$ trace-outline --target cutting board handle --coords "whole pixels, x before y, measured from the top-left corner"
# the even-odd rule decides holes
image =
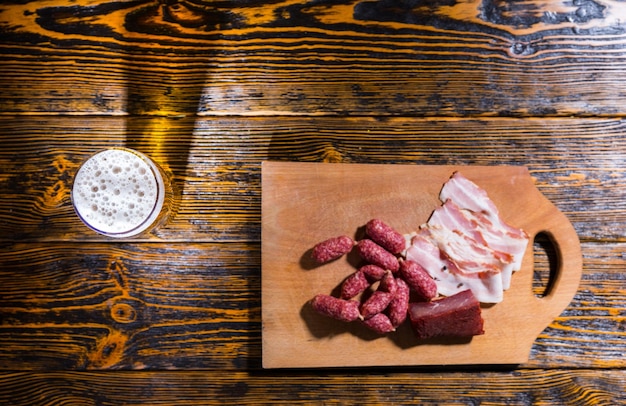
[[[556,267],[555,272],[551,273],[545,293],[539,297],[535,296],[536,300],[532,303],[534,314],[542,314],[550,321],[559,316],[572,300],[577,291],[582,274],[582,256],[579,238],[574,228],[565,215],[546,199],[544,204],[550,206],[540,211],[542,218],[534,222],[543,226],[533,232],[531,242],[540,234],[546,235],[556,251]],[[528,247],[533,257],[533,272],[534,270],[534,255],[532,247]],[[532,284],[532,277],[530,283]]]

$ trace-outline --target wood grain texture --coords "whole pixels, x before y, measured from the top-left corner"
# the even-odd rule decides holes
[[[626,124],[620,119],[484,119],[480,120],[395,118],[380,120],[373,118],[221,118],[210,119],[122,118],[3,117],[0,121],[0,131],[4,134],[0,158],[1,175],[0,190],[0,241],[53,240],[103,240],[81,224],[74,214],[70,199],[71,182],[78,167],[89,155],[103,148],[124,145],[146,152],[170,171],[178,188],[175,214],[168,225],[150,239],[173,241],[260,241],[261,161],[268,160],[323,162],[451,165],[522,165],[528,167],[538,189],[568,217],[582,240],[624,241],[623,229],[626,225]]]
[[[50,0],[11,2],[0,10],[0,104],[4,113],[135,115],[142,114],[162,116],[183,114],[220,115],[370,115],[455,116],[624,116],[624,103],[615,103],[626,91],[626,39],[623,2],[612,0],[592,0],[581,2],[544,1],[447,1],[390,3],[384,0],[207,2],[200,0],[125,2]]]
[[[0,250],[2,265],[0,275],[0,370],[168,369],[256,370],[261,367],[261,263],[259,244],[229,243],[88,243],[35,243],[4,244]],[[532,348],[529,362],[523,367],[540,368],[624,368],[626,364],[623,354],[626,350],[626,288],[623,271],[626,267],[625,243],[583,243],[583,275],[578,291],[569,306],[540,334]],[[539,244],[535,244],[536,272],[549,272],[549,261]]]
[[[3,247],[1,252],[3,271],[0,275],[0,321],[0,369],[144,369],[209,368],[242,369],[259,366],[260,359],[260,250],[257,244],[200,245],[196,244],[94,244],[67,243],[58,245],[23,244]]]
[[[625,403],[625,327],[626,129],[624,125],[626,84],[626,24],[624,3],[616,0],[420,1],[354,0],[321,1],[91,0],[7,0],[0,7],[0,404],[25,405],[93,404],[191,405],[196,404],[558,404],[613,405]],[[261,371],[260,248],[260,163],[265,160],[313,162],[512,165],[528,165],[539,190],[570,218],[583,243],[583,279],[573,302],[534,342],[529,363],[515,369],[443,370],[424,369],[279,371]],[[100,148],[125,145],[147,152],[171,171],[178,188],[177,216],[154,236],[136,241],[105,241],[79,224],[68,201],[71,179],[81,161]],[[537,242],[534,292],[540,295],[553,259],[549,249]]]
[[[391,404],[452,405],[501,404],[514,405],[585,405],[614,406],[626,402],[624,392],[618,389],[626,387],[626,373],[622,370],[582,370],[569,371],[552,370],[486,371],[447,372],[443,371],[409,371],[403,372],[371,371],[366,375],[349,371],[332,371],[312,376],[291,371],[260,375],[241,372],[227,374],[206,371],[109,373],[101,372],[86,373],[68,372],[30,373],[0,373],[0,400],[16,406],[71,404],[126,405],[197,405],[252,404],[256,405],[293,404],[311,405],[318,404],[367,405]]]

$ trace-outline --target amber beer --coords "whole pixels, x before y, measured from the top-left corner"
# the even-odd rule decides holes
[[[171,193],[171,186],[168,178],[162,169],[149,157],[137,151],[125,148],[113,148],[96,153],[81,165],[75,177],[72,192],[72,203],[77,214],[88,227],[101,234],[116,238],[132,237],[150,231],[164,220],[169,210],[168,206]]]

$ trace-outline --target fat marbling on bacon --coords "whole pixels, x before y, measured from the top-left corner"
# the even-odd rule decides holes
[[[410,243],[405,253],[406,258],[419,263],[437,282],[439,292],[445,296],[450,296],[465,290],[470,289],[479,301],[485,303],[497,303],[503,300],[503,291],[510,287],[512,273],[521,268],[521,264],[529,239],[525,231],[507,224],[501,217],[495,204],[488,197],[487,192],[456,171],[442,188],[439,197],[443,204],[434,211],[426,224],[420,226],[419,230],[407,236]]]

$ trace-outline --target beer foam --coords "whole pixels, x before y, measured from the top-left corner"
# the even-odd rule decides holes
[[[75,177],[72,193],[73,204],[78,215],[89,227],[103,234],[120,237],[136,235],[145,230],[157,219],[164,202],[164,180],[157,166],[147,157],[135,151],[120,148],[105,150],[94,155],[81,166]]]

